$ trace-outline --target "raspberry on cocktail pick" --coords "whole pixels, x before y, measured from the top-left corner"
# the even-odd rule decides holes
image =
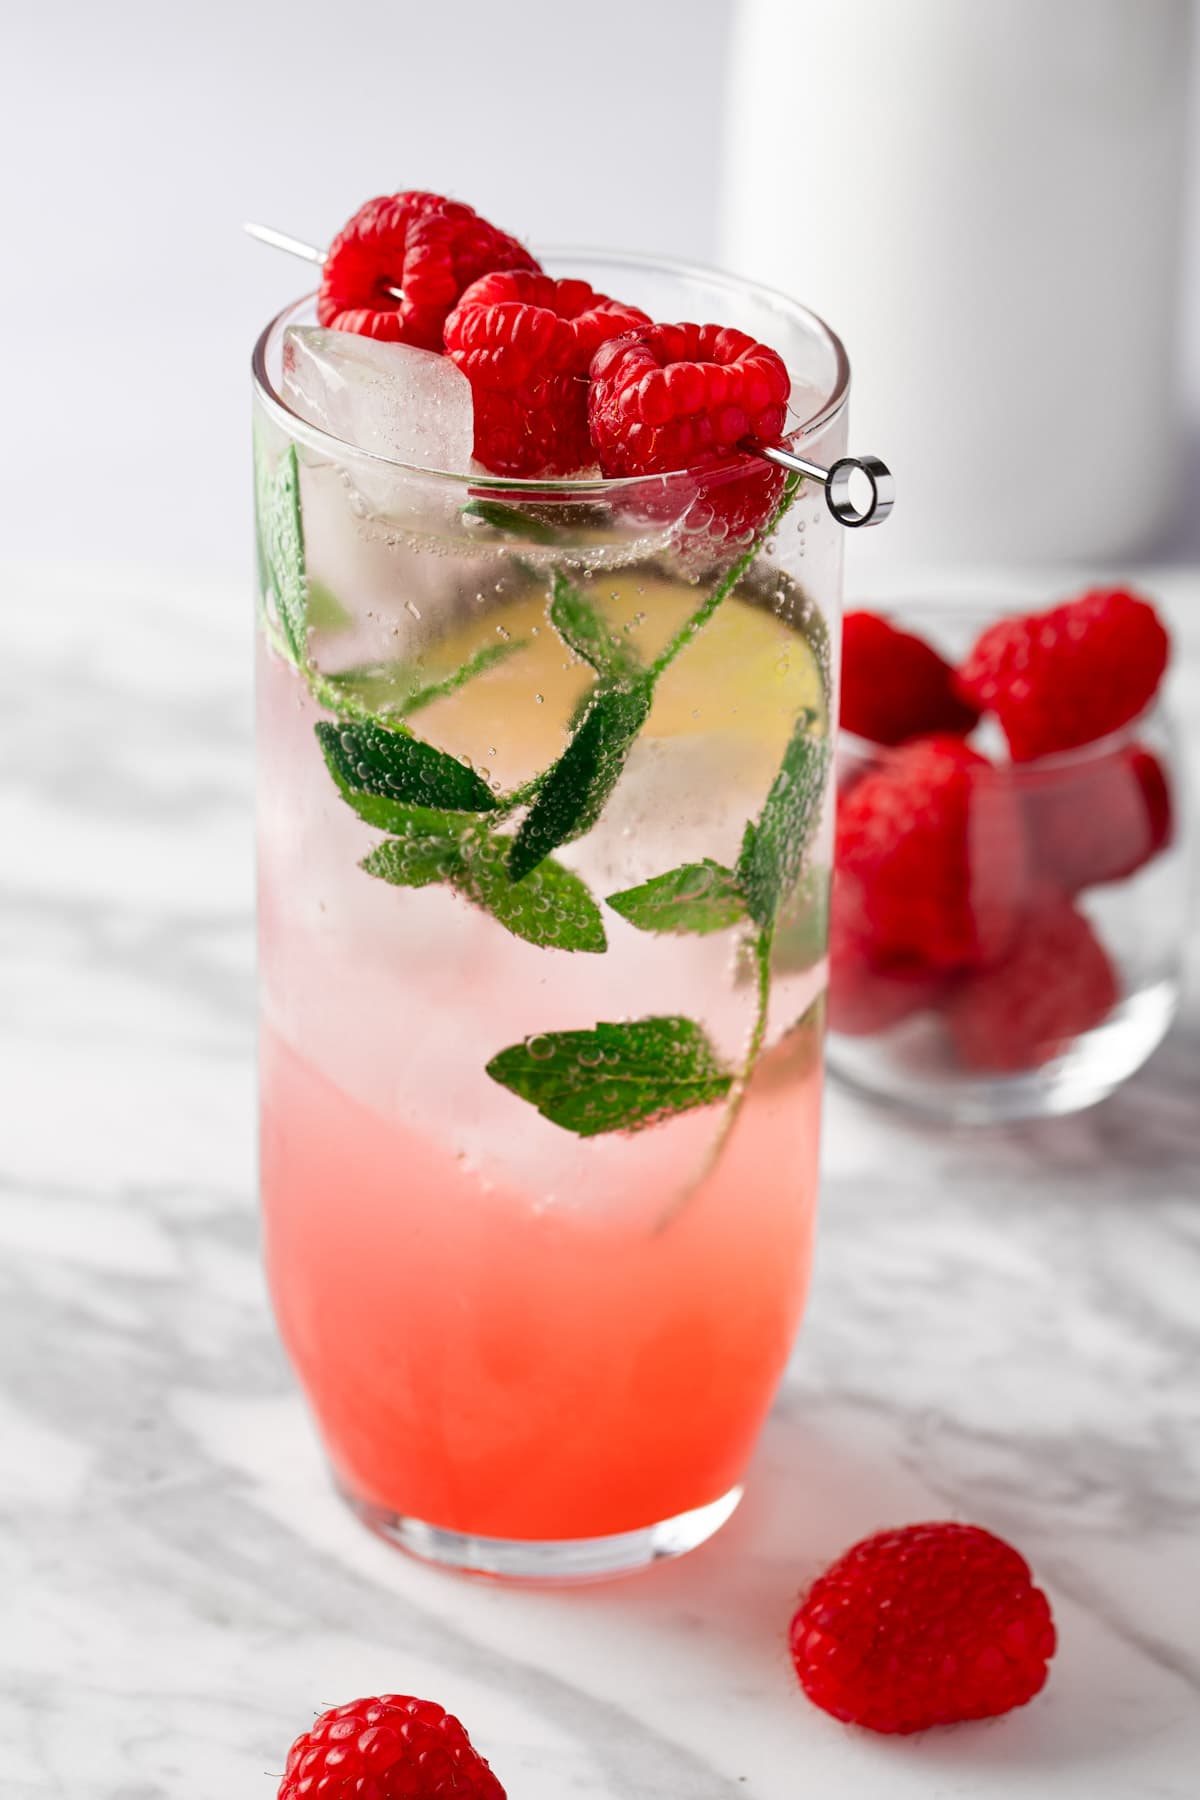
[[[486,272],[519,268],[536,271],[540,265],[516,239],[497,229],[468,206],[428,192],[409,191],[373,199],[358,210],[335,237],[323,259],[317,310],[320,325],[441,351],[445,321],[464,290]]]
[[[594,291],[588,283],[520,270],[486,274],[467,289],[445,323],[445,352],[471,383],[474,402],[476,459],[492,472],[517,476],[564,475],[580,469],[594,460],[588,430],[588,369],[596,352],[605,342],[650,322],[646,313]]]
[[[423,278],[430,272],[423,255],[403,264],[377,262],[372,278],[374,286],[365,294],[357,287],[359,265],[351,262],[354,284],[340,290],[326,280],[326,262],[350,248],[357,252],[360,247],[353,233],[344,245],[343,240],[359,220],[358,238],[369,238],[376,222],[374,213],[364,226],[363,215],[382,202],[370,202],[348,225],[327,252],[274,228],[247,222],[243,229],[257,240],[322,267],[323,277],[318,317],[335,328],[388,337],[439,350],[445,321],[464,289],[488,268],[464,277],[461,262],[452,261],[460,285],[450,294],[451,281],[437,292],[436,306],[443,306],[437,342],[405,332],[406,308],[434,308],[433,295]],[[846,527],[882,524],[894,506],[894,480],[886,464],[875,456],[840,457],[828,469],[799,456],[785,444],[747,441],[739,447],[748,457],[761,459],[823,486],[829,512]],[[490,269],[538,269],[536,262],[517,242],[496,231],[487,253],[496,257]],[[854,498],[853,486],[857,477],[866,482],[870,497],[861,505]],[[417,195],[418,200],[439,200],[444,209],[457,205],[438,196]],[[416,233],[424,252],[427,220]],[[423,315],[415,329],[431,329],[430,320]],[[401,194],[392,200],[414,199]]]
[[[791,383],[785,363],[775,350],[732,328],[689,323],[649,324],[600,348],[591,365],[588,407],[590,435],[603,474],[610,476],[657,476],[684,470],[700,475],[709,531],[734,540],[749,536],[765,523],[782,494],[784,477],[769,459],[765,467],[744,445],[775,446],[785,430]],[[738,466],[754,478],[730,480],[727,471]]]

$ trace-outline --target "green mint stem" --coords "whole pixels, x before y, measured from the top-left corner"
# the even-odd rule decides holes
[[[774,933],[774,925],[758,932],[754,945],[757,976],[757,1008],[746,1060],[740,1077],[739,1088],[744,1092],[761,1052],[766,1032],[771,984],[771,961]]]
[[[527,639],[511,639],[476,650],[447,675],[421,686],[417,685],[417,666],[402,661],[369,663],[318,676],[329,701],[343,710],[362,705],[370,716],[385,726],[407,719],[441,699],[446,698],[526,646]]]
[[[549,771],[545,770],[539,772],[505,796],[498,796],[497,817],[507,817],[522,806],[529,804],[535,799],[543,784]]]
[[[728,1142],[738,1118],[765,1040],[771,989],[771,963],[774,929],[772,924],[756,933],[752,946],[756,970],[756,1008],[745,1059],[730,1089],[723,1117],[695,1176],[675,1193],[667,1207],[656,1218],[651,1233],[656,1236],[668,1228],[686,1209],[698,1187],[713,1173]]]
[[[793,504],[803,478],[793,473],[788,478],[780,505],[744,552],[691,616],[683,624],[652,664],[649,673],[654,684],[680,653],[709,620],[747,572],[765,542],[774,532]]]
[[[335,677],[328,677],[310,660],[295,665],[318,704],[328,711],[343,719],[384,724],[366,703],[347,693],[339,687]]]
[[[706,1171],[714,1165],[728,1139],[741,1108],[765,1041],[771,989],[771,961],[775,928],[773,924],[760,930],[755,936],[752,947],[756,971],[756,1010],[745,1058],[731,1090],[725,1114],[706,1163]]]
[[[486,646],[475,652],[448,675],[425,686],[401,708],[390,709],[391,715],[407,717],[440,699],[448,697],[526,646],[527,639],[511,639],[492,645]]]

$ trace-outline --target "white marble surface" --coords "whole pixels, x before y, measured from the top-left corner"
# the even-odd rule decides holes
[[[1200,1787],[1200,1019],[1194,1006],[1151,1066],[1107,1106],[1084,1118],[1018,1133],[950,1136],[889,1121],[836,1094],[829,1101],[821,1247],[810,1313],[740,1514],[705,1551],[631,1582],[570,1595],[488,1590],[410,1564],[363,1533],[335,1500],[271,1327],[258,1261],[254,1210],[248,604],[238,592],[159,579],[7,570],[1,667],[0,1232],[0,1795],[102,1800],[272,1795],[287,1742],[320,1706],[384,1687],[428,1693],[460,1713],[517,1800],[789,1800],[796,1795],[877,1800],[1192,1800]],[[825,1560],[867,1529],[950,1512],[1012,1534],[1051,1591],[1062,1647],[1044,1698],[1003,1722],[899,1742],[849,1732],[809,1707],[793,1684],[784,1641],[794,1594]],[[1200,581],[1159,583],[1178,621],[1200,606]],[[1176,697],[1200,704],[1200,631],[1184,631],[1194,647]]]

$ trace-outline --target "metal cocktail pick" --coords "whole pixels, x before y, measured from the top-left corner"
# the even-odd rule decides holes
[[[894,479],[887,465],[876,456],[842,457],[826,469],[780,447],[753,442],[743,446],[747,451],[780,467],[818,482],[823,486],[828,509],[843,526],[857,527],[881,524],[892,511],[895,495]],[[326,252],[319,248],[268,226],[247,222],[243,227],[250,236],[263,243],[319,266],[324,264]],[[870,489],[870,497],[864,507],[856,506],[849,491],[855,475],[863,475]],[[385,291],[400,302],[404,300],[403,288],[389,285]]]

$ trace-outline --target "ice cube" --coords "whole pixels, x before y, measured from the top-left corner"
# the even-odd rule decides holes
[[[400,343],[385,342],[352,333],[313,327],[290,327],[284,336],[282,390],[287,404],[303,419],[342,441],[403,464],[450,473],[465,473],[469,470],[474,434],[471,385],[447,357]]]

